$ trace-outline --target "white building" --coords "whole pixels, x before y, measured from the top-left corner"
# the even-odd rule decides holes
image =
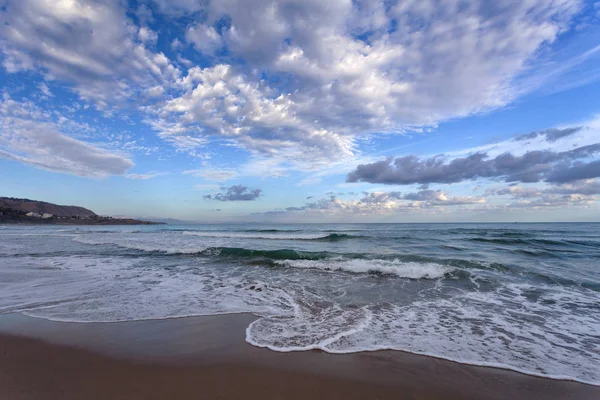
[[[43,213],[41,217],[41,218],[45,219],[53,217],[53,215],[48,213]]]
[[[34,212],[30,212],[26,214],[26,216],[31,217],[41,218],[43,216],[39,214]]]

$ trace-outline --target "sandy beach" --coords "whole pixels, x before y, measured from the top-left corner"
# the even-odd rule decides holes
[[[13,314],[0,317],[0,397],[4,399],[183,399],[281,399],[366,399],[595,399],[600,397],[600,388],[573,382],[539,378],[501,369],[478,367],[396,351],[383,351],[337,355],[317,351],[288,353],[280,353],[254,347],[244,342],[244,329],[255,317],[245,314],[115,323],[100,323],[86,324],[55,322]]]

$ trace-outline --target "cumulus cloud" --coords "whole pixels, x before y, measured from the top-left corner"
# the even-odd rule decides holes
[[[38,85],[38,88],[42,94],[45,98],[53,97],[54,96],[52,92],[45,82],[43,82]]]
[[[528,151],[520,155],[514,155],[507,152],[492,157],[486,152],[478,152],[462,157],[451,158],[442,154],[427,158],[421,158],[414,156],[407,156],[392,158],[358,166],[347,175],[346,182],[362,182],[405,185],[411,184],[454,183],[481,178],[499,179],[509,182],[524,182],[529,183],[541,181],[563,183],[583,179],[594,178],[600,176],[600,163],[596,161],[588,162],[579,161],[600,154],[600,143],[594,143],[562,151],[545,149]],[[548,143],[571,135],[580,130],[568,128],[562,130],[556,129],[542,133]],[[521,135],[515,139],[516,143],[524,139]],[[531,138],[537,137],[539,133],[535,133]]]
[[[506,208],[528,208],[535,209],[566,206],[577,206],[582,207],[591,206],[595,204],[600,193],[600,182],[594,179],[580,180],[571,183],[559,184],[553,184],[546,187],[522,186],[515,185],[502,188],[491,188],[486,191],[485,196],[508,196],[513,200],[503,205]]]
[[[338,213],[360,214],[364,215],[373,214],[388,214],[407,212],[413,210],[439,208],[457,206],[478,205],[486,203],[486,199],[482,197],[468,196],[452,196],[440,190],[423,190],[416,192],[404,194],[400,192],[363,192],[360,199],[340,199],[334,194],[330,194],[328,198],[321,199],[311,202],[299,207],[288,207],[283,212],[301,212],[334,214]]]
[[[429,206],[442,205],[448,206],[453,205],[481,204],[486,202],[485,198],[476,196],[449,196],[447,193],[440,190],[419,190],[421,191],[405,194],[402,198],[405,200],[418,201],[423,202]]]
[[[260,189],[251,189],[245,186],[241,185],[235,185],[228,187],[221,187],[221,192],[215,194],[211,194],[203,196],[206,200],[227,201],[252,201],[257,199],[261,196],[262,190]]]
[[[167,84],[178,76],[179,72],[162,53],[154,53],[145,46],[156,42],[157,34],[146,27],[138,28],[127,18],[123,2],[116,0],[86,0],[78,1],[24,0],[10,3],[0,15],[0,49],[4,56],[2,62],[5,69],[12,73],[25,70],[36,70],[42,72],[48,79],[68,82],[74,85],[74,90],[84,99],[92,101],[100,107],[105,108],[126,100],[150,87]]]
[[[23,103],[15,101],[5,96],[0,104],[0,157],[20,162],[48,170],[76,175],[84,177],[105,177],[111,175],[121,175],[135,165],[127,156],[114,153],[90,143],[75,139],[61,132],[59,125],[45,118],[49,117],[30,103]]]
[[[600,160],[589,162],[590,163],[578,162],[573,165],[562,168],[557,168],[551,171],[548,175],[546,181],[550,182],[561,183],[570,182],[578,180],[600,177]]]
[[[188,27],[186,37],[199,51],[210,55],[223,46],[228,56],[217,59],[213,66],[192,68],[179,82],[184,93],[151,110],[157,119],[167,119],[170,124],[163,124],[162,135],[225,136],[237,145],[265,156],[290,160],[299,168],[307,169],[319,162],[325,164],[350,157],[355,153],[354,138],[376,132],[393,133],[503,106],[522,93],[515,80],[524,72],[542,46],[550,44],[569,27],[570,21],[581,5],[578,0],[524,2],[513,0],[500,6],[486,1],[462,3],[427,0],[416,2],[314,1],[231,0],[212,2],[154,0],[160,10],[170,15],[202,15]],[[233,65],[232,58],[244,61]]]
[[[159,120],[154,126],[165,139],[181,137],[209,137],[222,136],[262,157],[272,157],[289,160],[295,160],[297,164],[303,164],[314,166],[315,162],[330,163],[332,159],[351,157],[353,148],[352,139],[323,128],[317,128],[294,110],[297,106],[289,95],[282,94],[275,96],[275,91],[259,82],[253,82],[246,76],[238,73],[229,65],[221,64],[211,68],[194,67],[189,70],[187,76],[180,81],[181,86],[188,88],[184,94],[168,101],[158,108],[152,107],[146,109]]]
[[[221,37],[214,27],[205,25],[200,23],[189,28],[188,29],[185,36],[187,41],[192,43],[197,50],[206,54],[207,55],[213,55],[215,51],[223,46],[223,41]]]
[[[314,170],[357,156],[356,138],[379,133],[397,133],[504,106],[524,93],[519,83],[542,50],[571,28],[571,21],[581,7],[580,0],[505,0],[501,5],[484,0],[458,2],[430,0],[408,1],[288,0],[280,3],[272,0],[153,0],[152,10],[144,5],[128,14],[121,0],[83,0],[77,1],[25,0],[11,3],[0,15],[0,48],[3,66],[9,72],[36,70],[49,80],[67,81],[82,99],[93,101],[99,108],[112,108],[134,100],[160,138],[189,153],[213,140],[222,140],[251,152],[253,156],[273,159],[297,169]],[[181,40],[170,37],[174,60],[153,49],[161,40],[161,32],[154,32],[148,27],[156,16],[184,30]],[[198,52],[211,57],[195,66],[180,55],[183,37]]]

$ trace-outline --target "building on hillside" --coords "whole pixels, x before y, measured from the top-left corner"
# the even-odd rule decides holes
[[[54,216],[51,214],[47,213],[43,213],[41,217],[41,218],[46,219],[51,218]]]
[[[41,214],[33,212],[29,212],[25,215],[29,217],[41,218],[42,216]]]

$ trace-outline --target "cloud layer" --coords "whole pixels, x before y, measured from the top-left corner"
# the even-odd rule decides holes
[[[123,2],[116,0],[86,0],[58,3],[48,0],[27,0],[10,3],[1,15],[0,29],[4,68],[10,72],[36,70],[49,79],[68,83],[79,96],[106,110],[135,100],[161,138],[187,151],[204,146],[209,140],[224,139],[258,157],[268,157],[308,170],[352,157],[357,153],[355,138],[376,133],[396,133],[504,106],[524,92],[517,82],[532,64],[540,50],[553,43],[560,34],[570,29],[572,18],[582,7],[580,0],[508,0],[498,4],[484,0],[467,2],[411,1],[286,0],[154,1],[128,14]],[[149,26],[158,18],[180,33],[168,50],[157,51],[163,32],[153,31]],[[195,60],[197,65],[183,56],[183,52]]]
[[[105,177],[111,175],[121,175],[135,165],[127,156],[111,152],[90,143],[75,139],[61,132],[61,127],[57,124],[48,120],[49,116],[30,103],[17,102],[5,96],[0,104],[0,157],[24,163],[48,170],[76,175],[84,177]]]
[[[347,176],[346,182],[364,182],[401,185],[438,183],[445,184],[454,183],[481,178],[485,178],[515,182],[533,183],[543,181],[551,183],[564,183],[584,179],[600,177],[600,163],[596,161],[587,162],[581,161],[600,153],[600,142],[563,151],[539,150],[529,151],[521,155],[514,155],[507,152],[491,158],[486,152],[477,152],[467,156],[450,159],[442,154],[427,158],[421,158],[414,156],[406,156],[388,159],[368,164],[361,164]],[[582,128],[561,130],[557,129],[543,133],[549,143],[573,134]],[[515,139],[520,142],[526,137],[520,136]],[[527,137],[538,137],[537,133]]]
[[[3,65],[8,72],[15,72],[31,70],[42,72],[48,80],[56,80],[69,83],[82,99],[89,100],[101,108],[112,107],[119,103],[132,99],[134,95],[141,95],[154,86],[164,86],[177,77],[179,72],[162,53],[155,53],[148,49],[152,44],[156,34],[144,26],[138,27],[127,17],[123,2],[116,0],[55,1],[51,0],[24,0],[7,4],[4,12],[0,12],[0,48],[4,56]]]
[[[252,201],[257,199],[261,196],[262,190],[260,189],[251,189],[245,186],[241,185],[235,185],[228,187],[222,187],[221,192],[214,194],[209,194],[202,197],[207,200],[226,201]]]

